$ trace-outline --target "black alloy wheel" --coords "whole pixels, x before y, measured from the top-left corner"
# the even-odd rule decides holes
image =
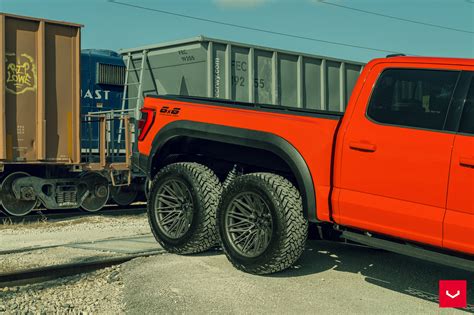
[[[308,231],[308,223],[303,214],[302,199],[300,194],[290,181],[281,176],[270,173],[253,173],[240,176],[233,180],[223,191],[220,203],[217,212],[217,224],[224,251],[230,262],[237,268],[243,271],[255,274],[268,274],[283,270],[295,263],[303,251]]]
[[[205,166],[197,163],[183,162],[168,165],[161,169],[152,181],[148,203],[148,219],[155,238],[163,248],[172,253],[187,254],[202,252],[215,245],[218,241],[218,235],[215,217],[222,189],[219,180],[212,170]]]

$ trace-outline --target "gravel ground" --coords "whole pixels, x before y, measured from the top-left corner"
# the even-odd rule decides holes
[[[74,218],[55,222],[42,222],[26,224],[0,225],[0,251],[17,249],[34,246],[45,246],[58,245],[79,242],[95,241],[105,239],[116,237],[123,237],[150,233],[150,230],[145,213],[140,215],[126,216],[105,216]]]
[[[101,258],[122,256],[120,254],[107,252],[74,248],[59,247],[55,248],[43,249],[20,253],[4,255],[0,256],[1,263],[0,266],[0,272],[9,272],[26,269],[70,263],[81,262],[85,262]]]
[[[90,273],[78,275],[36,284],[7,288],[0,288],[0,313],[5,315],[10,314],[103,314],[124,314],[125,306],[122,293],[123,289],[123,284],[120,265],[104,269]]]
[[[122,295],[123,284],[119,266],[90,273],[29,285],[7,288],[0,287],[0,314],[123,314],[125,307]],[[20,224],[8,224],[0,225],[0,251],[19,249],[27,247],[44,246],[54,246],[82,242],[94,242],[107,239],[149,234],[150,230],[145,214],[129,216],[102,216],[77,218],[58,221],[43,222]],[[61,247],[56,247],[0,256],[0,272],[5,272],[22,269],[67,263],[82,262],[100,257],[119,256],[123,254],[89,249]]]
[[[322,241],[309,241],[306,249],[297,265],[290,269],[270,276],[255,276],[241,272],[232,267],[223,254],[219,252],[209,252],[198,255],[187,256],[167,255],[136,259],[122,265],[126,310],[128,314],[205,314],[214,313],[237,314],[417,314],[465,314],[466,310],[448,309],[438,309],[438,281],[442,279],[466,279],[469,284],[468,296],[469,312],[474,312],[474,274],[379,250]]]
[[[298,263],[289,270],[269,276],[256,276],[237,271],[220,251],[211,251],[198,255],[182,256],[165,254],[146,258],[139,258],[121,265],[89,273],[41,283],[10,288],[0,288],[0,314],[206,314],[211,313],[254,314],[312,314],[316,313],[333,314],[444,314],[474,312],[474,274],[378,250],[323,241],[308,241],[306,249]],[[41,245],[56,245],[77,242],[88,242],[149,233],[149,227],[145,215],[125,217],[96,217],[67,220],[53,224],[49,223],[27,224],[0,228],[0,251]],[[61,247],[0,256],[0,272],[14,269],[72,262],[112,254],[91,249]],[[468,281],[468,300],[469,306],[468,310],[439,309],[437,301],[438,282],[442,279],[464,279]]]

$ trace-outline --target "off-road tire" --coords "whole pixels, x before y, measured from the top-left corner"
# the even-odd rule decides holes
[[[189,254],[203,252],[215,245],[218,241],[218,234],[216,224],[216,211],[222,190],[221,185],[217,177],[212,170],[205,166],[197,163],[185,162],[181,162],[168,165],[159,171],[153,180],[151,185],[147,208],[148,220],[152,231],[156,239],[164,249],[171,253],[184,254]],[[191,194],[193,202],[193,218],[188,231],[183,236],[178,239],[171,239],[162,233],[157,222],[155,214],[155,199],[161,184],[172,178],[176,178],[185,182]]]
[[[254,173],[240,176],[234,180],[224,189],[217,212],[217,223],[225,255],[234,266],[242,271],[254,274],[269,274],[283,270],[294,264],[303,252],[308,232],[308,223],[303,214],[302,199],[300,193],[288,180],[281,176],[270,173]],[[224,221],[232,200],[243,192],[252,192],[258,194],[268,205],[272,218],[272,234],[268,246],[264,252],[258,256],[251,258],[243,256],[234,250],[226,233]]]

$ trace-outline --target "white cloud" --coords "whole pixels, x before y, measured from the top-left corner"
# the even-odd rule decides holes
[[[213,0],[214,3],[218,6],[222,8],[255,8],[264,5],[264,4],[269,2],[269,0]]]

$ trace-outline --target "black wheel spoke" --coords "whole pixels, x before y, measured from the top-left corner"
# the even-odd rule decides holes
[[[258,194],[251,192],[243,192],[234,198],[227,209],[225,222],[226,226],[226,231],[229,240],[233,248],[242,255],[246,257],[256,257],[264,252],[268,246],[270,242],[272,234],[272,221],[270,209],[266,202]]]
[[[169,228],[169,232],[174,235],[177,235],[177,229],[179,225],[180,221],[181,223],[181,218],[177,217],[173,217],[172,219],[173,219],[172,223],[170,224],[168,228]]]
[[[228,228],[229,230],[229,232],[234,233],[244,232],[252,228],[253,228],[253,224],[251,222],[245,221],[240,221],[240,222],[229,224]]]
[[[176,179],[169,179],[168,181],[164,182],[157,192],[155,202],[155,214],[158,224],[166,236],[175,239],[182,237],[189,229],[193,216],[193,204],[190,191],[184,181]]]
[[[170,185],[165,185],[163,188],[163,192],[169,193],[167,194],[169,195],[161,194],[163,195],[170,198],[174,200],[178,200],[178,196],[176,195],[176,191],[174,191],[174,188],[169,186]]]
[[[161,200],[161,201],[166,203],[169,204],[173,204],[178,205],[178,199],[176,197],[162,193],[160,194],[158,194],[158,196]],[[173,202],[175,203],[172,203]]]
[[[234,240],[235,244],[245,244],[249,237],[252,233],[252,231],[251,229],[247,229],[247,230],[239,234],[238,235]]]
[[[167,225],[176,221],[177,217],[174,213],[170,213],[166,215],[167,216],[162,217],[162,221],[161,221],[163,225]]]
[[[229,217],[234,219],[237,220],[245,222],[252,223],[251,219],[248,218],[248,217],[241,213],[235,212],[229,212],[228,215]]]
[[[236,200],[234,206],[242,213],[246,215],[251,215],[253,211],[255,211],[249,204],[241,200]]]
[[[183,234],[186,229],[188,224],[189,224],[187,219],[184,216],[181,220],[179,227],[177,230],[178,234]]]
[[[242,251],[246,252],[250,250],[253,243],[255,239],[258,232],[259,231],[253,230],[254,231],[250,232],[246,238],[246,239],[242,248]]]

